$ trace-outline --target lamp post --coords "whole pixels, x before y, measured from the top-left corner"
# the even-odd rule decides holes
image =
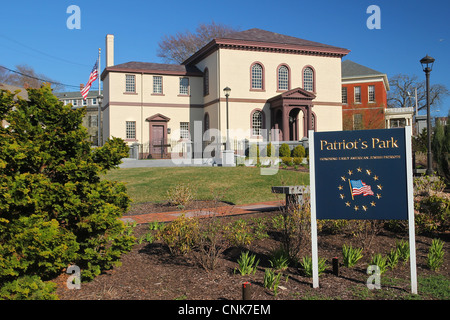
[[[227,87],[223,89],[226,99],[226,126],[227,134],[226,149],[223,151],[222,156],[222,166],[235,166],[234,151],[235,150],[230,149],[229,125],[229,115],[228,104],[228,100],[231,90],[229,87]]]
[[[427,160],[427,164],[426,175],[433,175],[432,165],[431,142],[431,128],[430,105],[429,94],[430,92],[429,79],[435,59],[427,55],[420,60],[423,70],[426,76],[426,90],[427,112],[427,137],[428,143]]]
[[[226,98],[226,121],[227,137],[226,146],[226,150],[229,150],[229,119],[228,104],[228,100],[231,90],[229,87],[225,87],[223,90]]]
[[[101,107],[103,96],[104,95],[99,94],[97,98],[98,108],[98,124],[97,122],[98,128],[98,147],[102,146],[101,145]]]

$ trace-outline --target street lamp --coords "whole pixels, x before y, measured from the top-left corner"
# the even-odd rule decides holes
[[[223,90],[226,98],[226,120],[227,136],[226,149],[229,150],[229,119],[228,104],[228,100],[231,90],[229,87],[225,87]]]
[[[429,79],[435,59],[427,55],[420,60],[421,65],[426,75],[426,90],[427,112],[427,137],[428,143],[427,160],[427,164],[426,175],[433,175],[432,165],[431,142],[431,128],[430,105],[429,93],[430,93]]]

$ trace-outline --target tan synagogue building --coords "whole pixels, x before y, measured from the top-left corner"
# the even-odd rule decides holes
[[[350,50],[257,29],[251,29],[220,38],[214,39],[180,65],[139,62],[130,62],[114,65],[114,35],[106,35],[106,67],[101,76],[103,83],[103,139],[119,137],[130,143],[142,144],[141,155],[157,157],[168,153],[175,142],[201,136],[206,141],[218,139],[205,132],[209,129],[220,129],[221,139],[225,140],[228,119],[229,136],[232,141],[250,140],[266,140],[297,141],[307,136],[308,130],[323,131],[342,130],[341,60]],[[227,101],[224,90],[230,87],[227,118]],[[271,129],[280,129],[280,137],[273,137],[276,131]]]

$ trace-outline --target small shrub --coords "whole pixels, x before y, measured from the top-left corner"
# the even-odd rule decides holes
[[[293,163],[293,158],[291,157],[282,157],[281,160],[284,165],[289,166],[291,166],[295,163]]]
[[[304,274],[308,277],[312,277],[313,273],[312,268],[312,258],[309,256],[305,256],[300,263],[301,266]],[[326,264],[326,259],[322,258],[319,257],[318,262],[318,272],[319,276],[325,271],[326,267],[325,262]]]
[[[281,271],[283,271],[287,269],[289,264],[289,254],[282,248],[280,248],[272,252],[271,259],[270,257],[269,261],[273,269]]]
[[[381,275],[382,274],[386,271],[388,266],[387,261],[388,258],[387,257],[383,257],[380,253],[378,253],[373,256],[370,264],[372,265],[376,265],[379,267],[380,271]]]
[[[224,239],[222,231],[223,227],[219,219],[211,218],[213,219],[203,220],[200,227],[199,238],[197,245],[193,253],[194,257],[199,264],[207,271],[215,269],[219,261],[219,257],[224,250],[228,248],[228,242]]]
[[[345,243],[342,250],[344,266],[349,267],[353,267],[357,262],[359,260],[364,256],[361,254],[363,249],[359,248],[353,249],[351,245],[349,246],[348,247]]]
[[[251,244],[254,239],[254,234],[253,234],[251,225],[247,221],[243,219],[239,219],[225,226],[224,231],[225,229],[225,237],[229,240],[231,245],[239,247],[245,247]]]
[[[177,185],[171,188],[167,191],[167,195],[169,204],[173,205],[178,206],[181,208],[185,207],[193,201],[194,197],[194,193],[190,185],[186,184],[177,184]]]
[[[444,250],[443,249],[443,241],[439,239],[433,239],[432,242],[427,258],[427,265],[430,269],[437,272],[442,265],[443,263]]]
[[[303,159],[303,157],[295,157],[291,158],[293,159],[293,164],[299,166],[297,165],[302,165]]]
[[[282,274],[280,271],[276,276],[274,270],[266,267],[265,271],[264,278],[263,282],[264,288],[268,288],[269,290],[273,290],[275,296],[277,296],[279,284],[281,280]],[[286,283],[288,280],[288,276],[286,276]]]
[[[26,276],[20,277],[13,281],[3,284],[0,290],[0,300],[57,300],[58,298],[55,293],[57,286],[54,282],[43,282],[39,276],[33,275],[35,276]]]
[[[407,263],[409,259],[410,253],[409,245],[407,241],[401,240],[401,241],[396,243],[396,249],[398,253],[399,257],[399,259],[403,261],[405,265]]]
[[[450,223],[450,200],[446,198],[435,195],[431,195],[422,199],[415,207],[420,211],[416,216],[416,225],[418,233],[422,233],[429,234],[435,231],[447,231]]]
[[[397,266],[399,259],[399,253],[397,248],[393,249],[391,249],[391,250],[387,255],[387,266],[392,269],[393,269]]]
[[[284,143],[280,145],[279,151],[279,155],[281,158],[285,157],[289,157],[291,156],[291,152],[288,144]]]
[[[239,265],[238,269],[237,269],[242,276],[253,274],[255,274],[259,263],[259,258],[255,263],[256,256],[253,254],[249,256],[249,251],[245,251],[247,252],[241,252],[240,258],[237,261],[238,265]],[[234,272],[236,272],[236,268],[235,267]]]
[[[296,157],[300,158],[304,158],[306,154],[305,148],[301,145],[297,145],[292,151],[292,157],[296,158]]]
[[[261,240],[269,237],[268,233],[267,232],[267,228],[266,219],[264,218],[252,218],[251,220],[254,224],[253,229],[254,239],[259,240]]]
[[[185,254],[191,251],[193,247],[197,244],[199,233],[199,228],[198,219],[194,218],[188,218],[183,214],[178,218],[171,222],[165,225],[158,233],[157,238],[162,240],[168,247],[171,254],[175,255],[180,254]]]
[[[439,176],[433,176],[423,175],[425,176],[415,177],[413,181],[414,185],[414,195],[418,195],[427,196],[437,193],[442,192],[445,187],[445,183],[444,179]]]

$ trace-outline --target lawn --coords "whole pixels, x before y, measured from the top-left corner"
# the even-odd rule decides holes
[[[128,193],[134,203],[151,202],[163,202],[167,200],[167,191],[172,187],[180,183],[191,185],[196,195],[196,200],[210,200],[219,195],[223,195],[223,200],[237,205],[265,201],[284,199],[282,195],[272,194],[270,187],[280,185],[309,185],[309,174],[304,172],[280,169],[275,175],[261,175],[261,168],[251,167],[169,167],[165,168],[125,168],[113,170],[106,174],[103,178],[126,183]]]

